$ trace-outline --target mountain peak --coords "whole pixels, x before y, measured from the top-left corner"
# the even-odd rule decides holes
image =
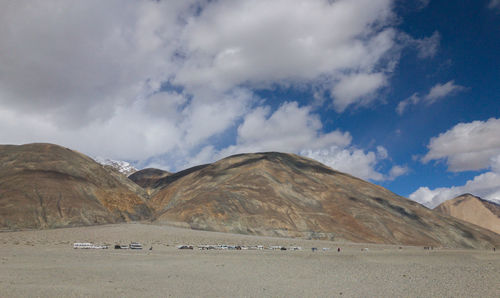
[[[466,193],[455,198],[444,202],[433,209],[436,211],[474,224],[500,234],[500,205],[483,199],[470,193]]]
[[[115,170],[128,177],[130,175],[134,173],[138,170],[128,162],[124,161],[112,160],[114,159],[100,157],[96,157],[95,160],[97,162],[104,166],[108,167]]]
[[[440,215],[412,201],[397,195],[384,188],[332,169],[318,162],[293,154],[272,152],[232,155],[214,163],[188,169],[162,179],[155,185],[159,187],[150,200],[151,206],[156,210],[156,222],[175,224],[196,229],[225,232],[274,236],[299,237],[345,241],[459,247],[482,247],[492,234],[482,234],[484,230]]]

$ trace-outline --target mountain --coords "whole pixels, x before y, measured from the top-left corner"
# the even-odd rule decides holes
[[[134,167],[129,163],[125,161],[121,161],[113,160],[108,158],[96,157],[95,161],[106,167],[117,171],[122,174],[126,176],[128,176],[136,172],[138,170]]]
[[[157,223],[166,223],[204,230],[260,235],[301,237],[360,242],[479,248],[500,246],[500,236],[473,225],[433,211],[415,202],[399,196],[384,188],[332,169],[316,161],[291,154],[270,152],[264,153],[235,155],[208,165],[201,166],[168,176],[162,179],[161,187],[149,201],[155,211]]]
[[[147,195],[144,190],[122,175],[107,169],[90,158],[82,154],[60,146],[49,144],[29,144],[20,146],[10,145],[0,145],[0,229],[49,228],[88,225],[121,222],[151,218],[151,211],[145,199]]]
[[[500,205],[480,198],[471,194],[464,194],[453,199],[444,202],[437,206],[434,210],[443,214],[449,215],[462,220],[472,223],[476,225],[500,234]]]
[[[163,170],[152,168],[147,168],[142,170],[137,171],[129,176],[128,178],[143,188],[150,194],[157,188],[161,186],[158,185],[158,181],[173,174]]]

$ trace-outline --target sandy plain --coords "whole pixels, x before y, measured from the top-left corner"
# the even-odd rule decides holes
[[[36,231],[0,232],[0,297],[7,297],[369,297],[500,297],[500,251],[463,250],[441,249],[425,250],[421,247],[343,243],[326,241],[249,236],[192,230],[173,227],[134,223],[124,224]],[[200,245],[205,244],[300,246],[304,249],[299,251],[245,250],[206,251],[198,250],[180,250],[175,247],[182,244]],[[142,242],[145,250],[81,250],[73,249],[73,242],[92,242],[96,244],[127,244],[133,241]],[[317,252],[311,252],[312,247],[320,248]]]

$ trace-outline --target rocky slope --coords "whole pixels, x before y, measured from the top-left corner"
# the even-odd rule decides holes
[[[152,198],[150,202],[156,213],[158,224],[163,222],[197,229],[249,234],[288,236],[379,243],[481,248],[500,246],[500,236],[462,221],[440,214],[378,186],[334,170],[315,161],[291,154],[271,153],[260,153],[231,156],[212,164],[191,169],[163,178],[162,187]]]
[[[500,205],[482,199],[471,194],[465,194],[444,202],[437,206],[434,210],[447,215],[472,223],[476,225],[500,234]]]
[[[171,175],[171,173],[163,170],[152,168],[147,168],[135,172],[128,177],[131,180],[146,190],[149,194],[153,193],[155,189],[159,188],[158,181],[162,179]]]
[[[144,190],[122,175],[106,169],[89,157],[66,148],[50,144],[29,144],[20,146],[8,145],[0,145],[0,229],[48,228],[111,223],[145,219],[151,217],[151,211],[145,200],[146,194]]]

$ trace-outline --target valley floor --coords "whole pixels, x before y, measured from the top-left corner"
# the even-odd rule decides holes
[[[441,249],[425,250],[421,247],[403,247],[387,245],[376,245],[250,236],[198,231],[171,227],[142,224],[113,225],[37,231],[7,232],[0,233],[0,297],[70,297],[83,296],[128,297],[137,296],[160,297],[230,297],[239,296],[262,297],[386,297],[390,296],[419,297],[500,297],[500,251],[458,250]],[[175,247],[182,244],[199,245],[203,244],[260,245],[301,246],[304,250],[296,251],[246,250],[211,251],[191,250],[179,250]],[[73,242],[89,242],[112,245],[108,250],[73,250]],[[133,241],[142,242],[145,249],[139,251],[129,250],[115,250],[112,246],[117,243],[127,244]],[[311,252],[312,247],[320,248],[317,252]]]

